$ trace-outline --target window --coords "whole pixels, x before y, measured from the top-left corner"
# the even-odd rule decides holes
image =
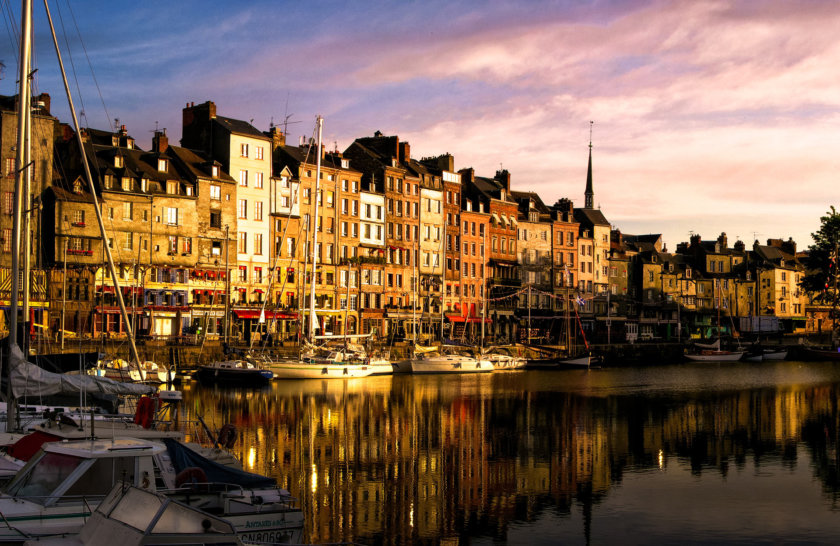
[[[260,160],[264,159],[264,147],[260,146],[255,146],[255,159]]]
[[[257,200],[254,204],[255,209],[254,220],[259,221],[263,220],[263,202]]]
[[[125,233],[125,237],[123,247],[124,250],[132,250],[133,246],[133,234],[129,232]]]
[[[209,189],[210,191],[210,199],[213,200],[221,200],[221,188],[219,185],[211,184]]]
[[[3,214],[9,215],[13,215],[14,205],[14,192],[3,192]]]
[[[178,226],[178,208],[171,207],[166,208],[167,216],[167,224],[173,226]]]
[[[254,234],[254,255],[262,255],[263,251],[262,245],[263,241],[263,236],[261,233]]]
[[[116,155],[114,158],[114,166],[117,168],[122,168],[124,165],[123,157],[120,155]]]
[[[192,250],[192,238],[190,237],[183,237],[182,240],[182,253],[187,255],[191,254]]]
[[[254,187],[258,189],[262,189],[263,187],[263,176],[264,176],[262,172],[256,172],[254,178]]]
[[[168,161],[165,159],[159,158],[158,161],[158,171],[162,172],[166,172],[168,169]]]
[[[217,211],[210,211],[210,228],[221,228],[221,213]]]
[[[247,232],[238,232],[238,253],[247,253]]]
[[[240,170],[239,183],[240,187],[247,187],[248,185],[248,171],[246,170]]]
[[[168,253],[171,254],[175,254],[177,251],[177,236],[168,236]]]
[[[240,146],[240,156],[243,157],[247,158],[249,155],[249,145],[246,143],[242,143]]]
[[[123,220],[130,221],[133,219],[133,203],[129,202],[123,202]]]
[[[132,189],[131,179],[127,177],[123,177],[121,183],[122,181],[122,189],[125,191],[131,191]]]
[[[73,213],[73,225],[83,227],[85,224],[85,210],[74,210]]]
[[[239,199],[238,204],[238,218],[243,219],[247,219],[247,199]]]

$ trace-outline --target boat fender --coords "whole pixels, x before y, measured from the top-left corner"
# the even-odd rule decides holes
[[[153,421],[155,410],[155,403],[151,398],[144,396],[138,400],[136,411],[134,418],[134,423],[140,425],[145,429],[149,429]]]
[[[231,449],[234,447],[236,440],[236,429],[234,425],[227,423],[220,429],[217,440],[218,444],[222,446],[227,449]]]
[[[205,473],[200,467],[188,467],[177,474],[175,480],[176,487],[179,488],[186,484],[207,483],[207,478]]]

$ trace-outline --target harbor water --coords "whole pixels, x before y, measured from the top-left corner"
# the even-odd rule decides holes
[[[836,543],[840,517],[840,454],[838,450],[840,367],[829,363],[786,362],[703,364],[561,371],[520,371],[483,374],[373,377],[349,380],[276,381],[263,389],[220,388],[190,383],[184,385],[183,417],[201,416],[212,430],[231,422],[237,429],[233,450],[249,470],[270,475],[299,498],[305,514],[306,543],[351,542],[366,544],[575,544]]]

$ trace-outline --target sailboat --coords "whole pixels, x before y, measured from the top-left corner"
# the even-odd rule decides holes
[[[297,358],[275,359],[265,355],[248,357],[253,361],[270,370],[276,379],[340,379],[357,378],[390,371],[390,363],[386,360],[372,357],[365,349],[355,344],[351,346],[347,340],[354,336],[315,336],[318,323],[316,312],[315,284],[317,264],[318,212],[320,199],[315,197],[313,220],[311,227],[312,235],[311,255],[312,269],[310,288],[309,323],[308,333],[304,341],[305,349]],[[320,195],[321,161],[321,148],[323,124],[323,118],[319,115],[316,120],[316,149],[315,196]],[[318,344],[318,342],[338,338],[344,341],[343,348],[334,348]]]
[[[748,351],[739,349],[734,351],[722,350],[720,342],[720,303],[718,303],[717,310],[717,315],[718,337],[712,344],[695,344],[699,350],[686,353],[685,356],[688,360],[693,361],[722,362],[732,362],[741,360]],[[718,287],[718,302],[726,301],[720,297],[720,281],[716,280]]]
[[[465,354],[465,348],[460,346],[446,345],[441,342],[441,346],[419,346],[417,340],[416,295],[420,292],[415,288],[415,295],[413,309],[413,344],[410,357],[394,363],[394,373],[431,374],[440,373],[472,373],[491,372],[495,369],[493,365],[483,354]],[[418,276],[415,272],[414,279],[416,284],[418,281]]]

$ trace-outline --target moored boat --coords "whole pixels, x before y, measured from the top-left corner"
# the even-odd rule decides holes
[[[26,539],[79,533],[86,520],[116,483],[124,480],[130,485],[152,493],[163,493],[169,498],[207,511],[230,522],[243,539],[265,541],[299,540],[303,523],[303,516],[294,499],[284,490],[277,488],[273,479],[217,465],[189,450],[178,451],[178,442],[165,439],[166,447],[158,442],[128,438],[47,443],[15,476],[0,495],[0,511],[5,517],[5,526],[0,525],[0,542],[20,542]]]
[[[214,362],[210,364],[200,366],[196,373],[198,379],[205,382],[226,383],[233,383],[239,385],[266,385],[273,377],[272,371],[263,368],[248,360],[228,360]]]

